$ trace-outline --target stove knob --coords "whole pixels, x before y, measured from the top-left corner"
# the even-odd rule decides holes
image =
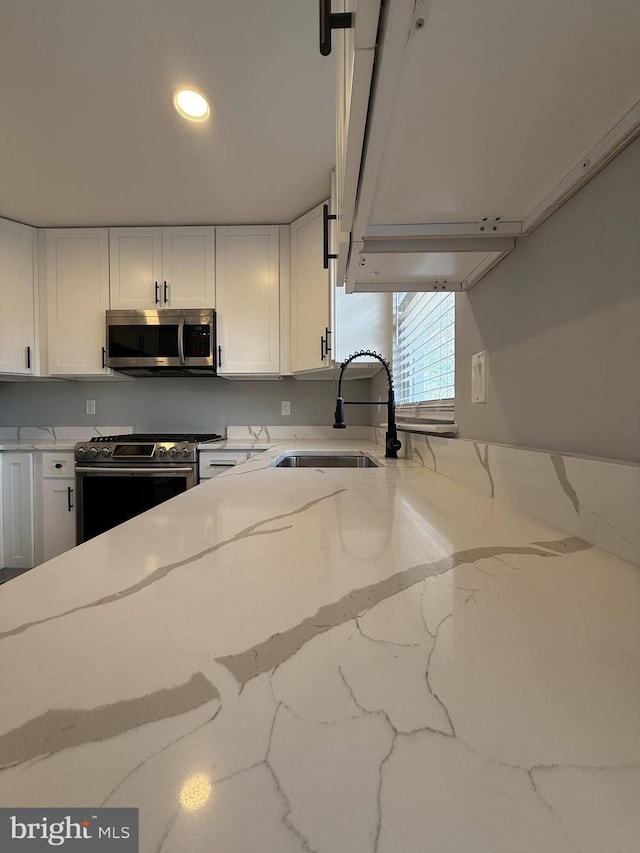
[[[156,452],[159,457],[165,457],[167,453],[167,451],[165,447],[162,446],[158,448]]]
[[[188,447],[184,447],[182,451],[182,456],[185,457],[189,457],[191,456],[191,452],[189,448]]]
[[[178,456],[178,451],[177,447],[172,447],[169,451],[169,457],[174,458]]]
[[[79,446],[81,447],[76,448],[76,457],[81,458],[85,456],[87,452],[87,448],[83,446]]]
[[[94,458],[98,456],[99,452],[98,448],[96,447],[91,447],[89,450],[89,455],[93,457]]]
[[[102,456],[107,457],[111,456],[111,448],[109,447],[103,447],[101,451]]]

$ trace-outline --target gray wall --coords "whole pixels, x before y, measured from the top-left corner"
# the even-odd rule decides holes
[[[456,305],[456,417],[461,437],[640,462],[640,140],[635,141],[531,236],[519,240],[516,250],[467,294],[458,294]],[[470,404],[471,354],[488,350],[489,402],[485,405]]]
[[[187,377],[172,379],[152,378],[121,382],[68,382],[0,383],[0,426],[131,425],[141,431],[170,430],[193,430],[223,433],[227,425],[259,424],[270,425],[332,425],[338,382],[321,380],[243,381]],[[371,380],[348,381],[348,394],[351,399],[369,399]],[[367,406],[355,406],[350,409],[348,422],[352,424],[368,424],[371,417]],[[85,399],[94,399],[96,403],[96,416],[85,416]],[[291,417],[280,416],[281,400],[291,401]]]

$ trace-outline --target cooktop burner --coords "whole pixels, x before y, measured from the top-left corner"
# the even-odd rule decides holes
[[[129,434],[106,436],[95,436],[90,439],[90,443],[121,442],[185,442],[200,443],[212,441],[222,440],[222,436],[214,433],[163,433],[145,434],[136,433]]]

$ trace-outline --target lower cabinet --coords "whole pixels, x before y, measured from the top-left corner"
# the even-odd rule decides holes
[[[76,542],[76,526],[74,461],[72,452],[4,452],[0,454],[2,511],[1,562],[4,568],[28,569],[54,557],[75,546]]]
[[[32,568],[35,564],[34,495],[34,454],[29,452],[19,452],[15,453],[5,452],[0,455],[2,470],[2,511],[3,543],[2,566],[6,568],[25,569]]]
[[[200,451],[199,458],[199,475],[200,481],[214,477],[248,460],[252,455],[249,451],[233,450],[223,450],[214,451]]]
[[[76,520],[75,497],[74,456],[73,452],[42,452],[39,463],[36,467],[36,559],[38,564],[46,561],[74,547],[76,543]]]

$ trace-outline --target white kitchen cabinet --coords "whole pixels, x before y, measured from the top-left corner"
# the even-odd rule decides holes
[[[218,374],[222,376],[239,377],[272,375],[277,376],[280,372],[280,321],[279,268],[280,226],[258,226],[216,227],[216,298],[218,353]]]
[[[323,269],[323,205],[321,204],[291,224],[291,368],[294,373],[327,367],[331,361],[332,334],[331,311],[331,287],[329,270]]]
[[[222,450],[213,451],[200,451],[199,456],[199,477],[201,481],[211,478],[231,469],[237,465],[247,461],[252,455],[249,451],[243,450]]]
[[[320,376],[334,374],[339,364],[357,350],[373,350],[390,359],[391,302],[389,294],[371,293],[346,293],[345,287],[337,287],[333,273],[335,261],[329,260],[329,270],[323,269],[323,205],[319,205],[291,225],[291,361],[293,373]],[[352,364],[349,376],[354,377],[376,373],[381,368],[377,360],[362,358]],[[334,229],[330,229],[329,248],[334,246]]]
[[[46,318],[48,337],[48,373],[53,376],[98,377],[112,375],[105,367],[106,343],[106,311],[109,307],[109,274],[108,229],[47,229],[44,234],[46,248],[45,255]]]
[[[57,453],[53,452],[42,452],[37,476],[39,480],[36,486],[37,499],[36,528],[36,556],[38,565],[74,547],[76,543],[76,520],[75,497],[74,456],[72,452]]]
[[[191,308],[211,308],[215,306],[215,228],[211,226],[190,227],[120,228],[109,228],[110,253],[111,307],[117,309]]]
[[[34,268],[34,228],[0,218],[0,373],[35,375],[37,354],[36,343],[36,314]]]
[[[34,465],[33,454],[28,452],[2,452],[0,456],[0,463],[2,467],[2,489],[3,567],[8,568],[25,569],[32,568],[35,564],[34,507],[33,482],[33,471]]]
[[[375,53],[381,4],[380,0],[333,0],[332,11],[352,13],[353,27],[332,31],[333,51],[336,55],[336,211],[337,217],[336,244],[338,257],[336,275],[340,285],[344,281],[358,188],[358,179],[363,147]]]
[[[524,5],[498,0],[482,3],[465,0],[389,0],[382,5],[376,47],[358,40],[363,16],[354,15],[355,28],[333,35],[345,54],[338,53],[337,156],[339,214],[338,275],[350,291],[464,290],[473,286],[514,248],[518,237],[532,232],[640,132],[640,86],[637,33],[640,28],[640,3],[590,0],[586,15],[582,4],[567,0],[542,0]],[[357,65],[372,50],[374,68],[368,84],[358,85]],[[361,131],[363,114],[366,118],[366,138]]]

